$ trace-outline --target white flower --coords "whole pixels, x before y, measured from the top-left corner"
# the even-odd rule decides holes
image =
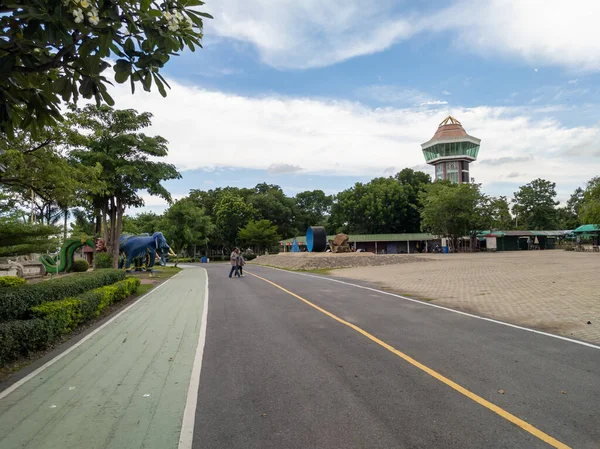
[[[169,12],[165,11],[164,13],[163,11],[163,17],[168,21],[166,22],[170,22],[172,20],[172,16]]]
[[[179,27],[179,25],[176,20],[175,21],[171,21],[168,26],[168,29],[171,31],[177,31]]]
[[[184,18],[182,14],[178,11],[176,13],[176,17],[178,21],[180,21],[184,20]]]
[[[93,25],[98,25],[99,21],[98,11],[94,8],[92,8],[90,12],[87,13],[88,19],[89,17],[89,22]]]
[[[68,6],[71,2],[71,0],[62,0],[62,4],[65,6]]]
[[[84,17],[82,10],[80,8],[76,8],[78,9],[73,10],[73,14],[75,23],[80,23],[83,21]]]
[[[88,1],[86,0],[81,0],[80,3],[81,7],[84,8],[88,8],[90,5]]]

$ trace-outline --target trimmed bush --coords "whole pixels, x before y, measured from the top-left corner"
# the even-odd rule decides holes
[[[76,259],[73,264],[72,272],[87,272],[89,268],[89,265],[87,261],[83,259]]]
[[[62,300],[47,302],[31,308],[32,315],[36,318],[41,318],[49,321],[57,335],[65,334],[73,329],[82,322],[81,303],[80,299],[71,298]]]
[[[29,309],[45,302],[55,301],[80,295],[87,291],[117,282],[125,278],[125,272],[121,270],[100,270],[88,273],[82,273],[45,281],[35,284],[24,285],[17,288],[0,288],[0,321],[15,319],[26,319],[31,317]]]
[[[51,323],[42,319],[32,319],[30,320],[17,320],[0,323],[0,365],[3,365],[18,358],[20,356],[25,356],[34,351],[46,348],[54,341],[57,336],[52,327]]]
[[[15,287],[19,286],[24,285],[27,283],[24,279],[17,276],[0,276],[0,288],[7,287]]]
[[[104,252],[100,252],[95,255],[93,261],[94,267],[99,269],[106,268],[112,268],[112,256],[110,253]]]
[[[31,313],[34,318],[26,320],[14,320],[0,323],[0,366],[35,351],[47,348],[60,336],[65,334],[76,328],[80,324],[97,317],[103,309],[115,302],[125,299],[136,292],[140,284],[140,280],[136,278],[128,278],[111,285],[109,285],[89,291],[77,297],[44,303],[31,308]]]
[[[256,258],[258,256],[255,254],[244,254],[243,257],[244,257],[246,261],[250,261]]]

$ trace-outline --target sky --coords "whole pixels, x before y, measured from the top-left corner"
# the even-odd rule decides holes
[[[471,174],[487,194],[511,198],[518,187],[540,177],[556,182],[559,201],[564,204],[573,190],[600,173],[600,26],[600,0],[396,0],[293,0],[208,0],[202,9],[215,17],[205,21],[203,49],[183,53],[169,61],[163,72],[172,87],[166,98],[137,89],[133,96],[126,84],[116,86],[113,92],[119,108],[133,108],[154,114],[149,134],[160,134],[169,141],[169,160],[182,172],[182,179],[165,183],[175,200],[187,195],[190,189],[208,189],[227,186],[250,187],[262,182],[280,185],[287,195],[320,188],[330,195],[375,177],[392,175],[406,167],[433,174],[433,168],[425,164],[420,144],[430,139],[445,116],[451,115],[460,120],[468,133],[482,140],[478,159],[471,167]],[[146,196],[146,210],[161,212],[167,206],[163,200]]]

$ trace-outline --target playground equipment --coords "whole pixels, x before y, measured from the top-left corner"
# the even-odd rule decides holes
[[[325,228],[320,226],[312,226],[308,228],[306,236],[306,242],[307,248],[309,252],[321,252],[325,251],[327,244],[327,238]]]
[[[55,273],[70,272],[73,266],[75,252],[83,246],[86,245],[94,248],[94,241],[90,238],[70,238],[72,239],[67,239],[61,248],[58,255],[54,256],[46,255],[40,255],[39,260],[48,273]]]
[[[148,269],[154,267],[157,254],[159,257],[159,264],[162,266],[166,265],[166,258],[169,256],[176,256],[168,244],[162,232],[155,232],[152,236],[148,235],[140,235],[136,236],[126,235],[121,236],[120,243],[120,253],[123,256],[118,266],[121,268],[131,269],[132,260],[137,268],[141,268],[144,264]]]

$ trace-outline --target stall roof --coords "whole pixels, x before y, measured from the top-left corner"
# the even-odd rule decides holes
[[[418,241],[435,240],[439,238],[429,233],[401,233],[399,234],[366,234],[362,235],[354,234],[349,234],[349,243],[366,242],[385,242]],[[305,244],[306,236],[295,237],[299,244]],[[281,244],[293,243],[294,238],[283,240],[279,242]],[[334,239],[336,235],[328,235],[326,240]]]
[[[535,230],[531,231],[527,230],[513,230],[509,231],[495,231],[479,234],[477,235],[482,235],[484,237],[503,237],[507,236],[518,237],[540,236],[553,237],[567,236],[572,231],[558,230],[551,230],[547,231],[541,230]]]
[[[600,230],[600,226],[591,224],[587,224],[579,227],[572,231],[574,233],[580,233],[599,232]]]

